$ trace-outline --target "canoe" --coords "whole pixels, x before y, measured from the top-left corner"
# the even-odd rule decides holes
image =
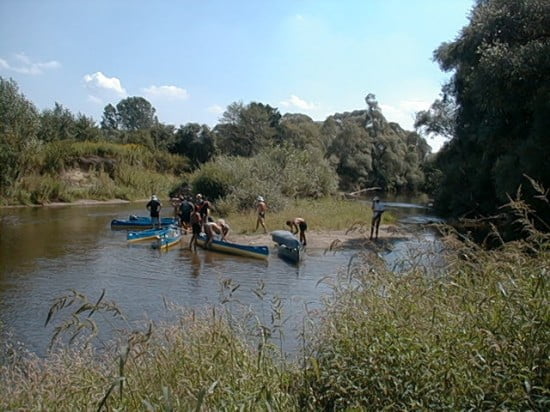
[[[278,256],[283,259],[289,261],[293,263],[299,263],[302,255],[301,250],[301,248],[290,248],[285,245],[282,244],[277,246],[278,250]]]
[[[271,231],[272,240],[277,244],[278,256],[286,260],[290,261],[294,263],[298,263],[301,259],[302,253],[303,248],[300,242],[295,236],[294,234],[289,231],[283,230],[277,230],[272,232]]]
[[[155,242],[151,245],[155,249],[167,249],[180,243],[182,236],[182,232],[178,227],[169,228],[165,233],[162,233],[157,236]]]
[[[276,230],[271,232],[272,240],[279,245],[284,245],[290,248],[299,248],[302,246],[300,242],[292,232],[285,230]]]
[[[269,250],[268,246],[263,246],[245,245],[213,239],[211,244],[208,250],[213,250],[219,252],[259,259],[268,259],[269,254]],[[205,233],[202,233],[197,236],[197,244],[205,249],[207,238]]]
[[[127,241],[131,243],[155,239],[159,236],[165,234],[169,230],[169,226],[165,228],[155,228],[138,231],[131,231],[127,233]]]
[[[135,216],[133,215],[128,217],[128,219],[113,219],[111,222],[111,229],[146,229],[154,227],[150,217],[142,216]],[[161,218],[161,226],[164,227],[172,225],[178,225],[175,218],[164,217],[166,218]]]

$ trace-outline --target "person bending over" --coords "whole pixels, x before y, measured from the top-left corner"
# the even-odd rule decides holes
[[[207,240],[205,245],[207,249],[210,247],[213,240],[216,235],[220,235],[220,241],[224,241],[230,229],[228,224],[222,219],[219,219],[216,223],[210,216],[205,226],[205,232],[207,236]]]
[[[292,220],[289,220],[285,223],[291,228],[292,234],[296,234],[299,232],[300,243],[301,242],[303,246],[306,246],[306,237],[305,233],[307,229],[307,224],[306,222],[303,218],[297,217]]]

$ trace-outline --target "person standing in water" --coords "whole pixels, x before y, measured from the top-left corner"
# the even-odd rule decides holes
[[[256,200],[257,219],[256,224],[255,231],[257,231],[259,226],[261,225],[264,231],[264,233],[267,233],[267,231],[265,223],[265,217],[267,209],[267,205],[265,202],[264,198],[262,196],[258,196]]]
[[[371,224],[370,239],[373,240],[373,234],[375,235],[375,239],[378,239],[379,229],[383,212],[384,212],[384,205],[380,201],[379,197],[374,197],[371,208],[373,213]]]
[[[157,196],[153,194],[150,201],[148,202],[146,206],[147,210],[149,210],[151,219],[152,226],[160,228],[161,227],[160,216],[160,211],[162,207],[162,205]]]
[[[195,251],[197,250],[197,238],[200,234],[202,230],[202,221],[199,209],[196,205],[195,208],[192,212],[190,218],[190,223],[192,232],[192,236],[189,245],[189,249]]]

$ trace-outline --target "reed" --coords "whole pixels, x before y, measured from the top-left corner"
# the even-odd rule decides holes
[[[448,266],[435,274],[418,267],[404,273],[391,273],[366,251],[352,260],[333,285],[333,293],[315,319],[306,316],[302,332],[303,352],[299,361],[287,361],[276,344],[283,338],[280,331],[284,308],[279,298],[266,299],[265,285],[260,282],[253,292],[261,302],[259,313],[245,309],[234,296],[240,285],[229,279],[222,280],[221,304],[195,311],[181,308],[175,324],[147,325],[141,329],[128,328],[115,343],[98,353],[84,338],[80,346],[59,347],[43,360],[28,353],[3,336],[0,354],[0,410],[399,410],[547,410],[550,403],[550,307],[549,303],[550,235],[537,231],[525,208],[517,215],[531,235],[526,240],[503,244],[499,249],[486,250],[467,240],[448,246]],[[68,333],[68,342],[76,342],[81,331],[91,331],[90,338],[95,339],[94,317],[120,311],[102,295],[94,300],[74,292],[55,301],[47,317],[48,323],[64,313],[66,319],[55,332]]]

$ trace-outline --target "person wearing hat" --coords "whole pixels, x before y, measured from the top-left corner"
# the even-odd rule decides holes
[[[151,224],[152,222],[153,227],[157,227],[159,228],[161,227],[160,216],[160,210],[162,209],[162,205],[157,196],[153,194],[150,201],[148,202],[146,206],[147,210],[149,210],[151,219]]]
[[[205,222],[206,224],[207,219],[210,214],[211,205],[209,201],[203,198],[202,193],[201,195],[200,193],[196,195],[196,201],[195,206],[198,210],[200,214],[203,225],[203,227]]]
[[[265,216],[267,209],[267,204],[266,204],[264,199],[262,196],[258,196],[256,200],[257,219],[256,224],[255,231],[257,231],[259,226],[261,225],[262,226],[264,230],[264,234],[268,232],[267,231],[265,223]]]
[[[372,204],[372,208],[373,214],[371,224],[370,239],[373,240],[373,234],[375,234],[375,239],[378,239],[379,227],[381,220],[382,215],[384,211],[384,205],[380,201],[379,197],[374,197]]]

